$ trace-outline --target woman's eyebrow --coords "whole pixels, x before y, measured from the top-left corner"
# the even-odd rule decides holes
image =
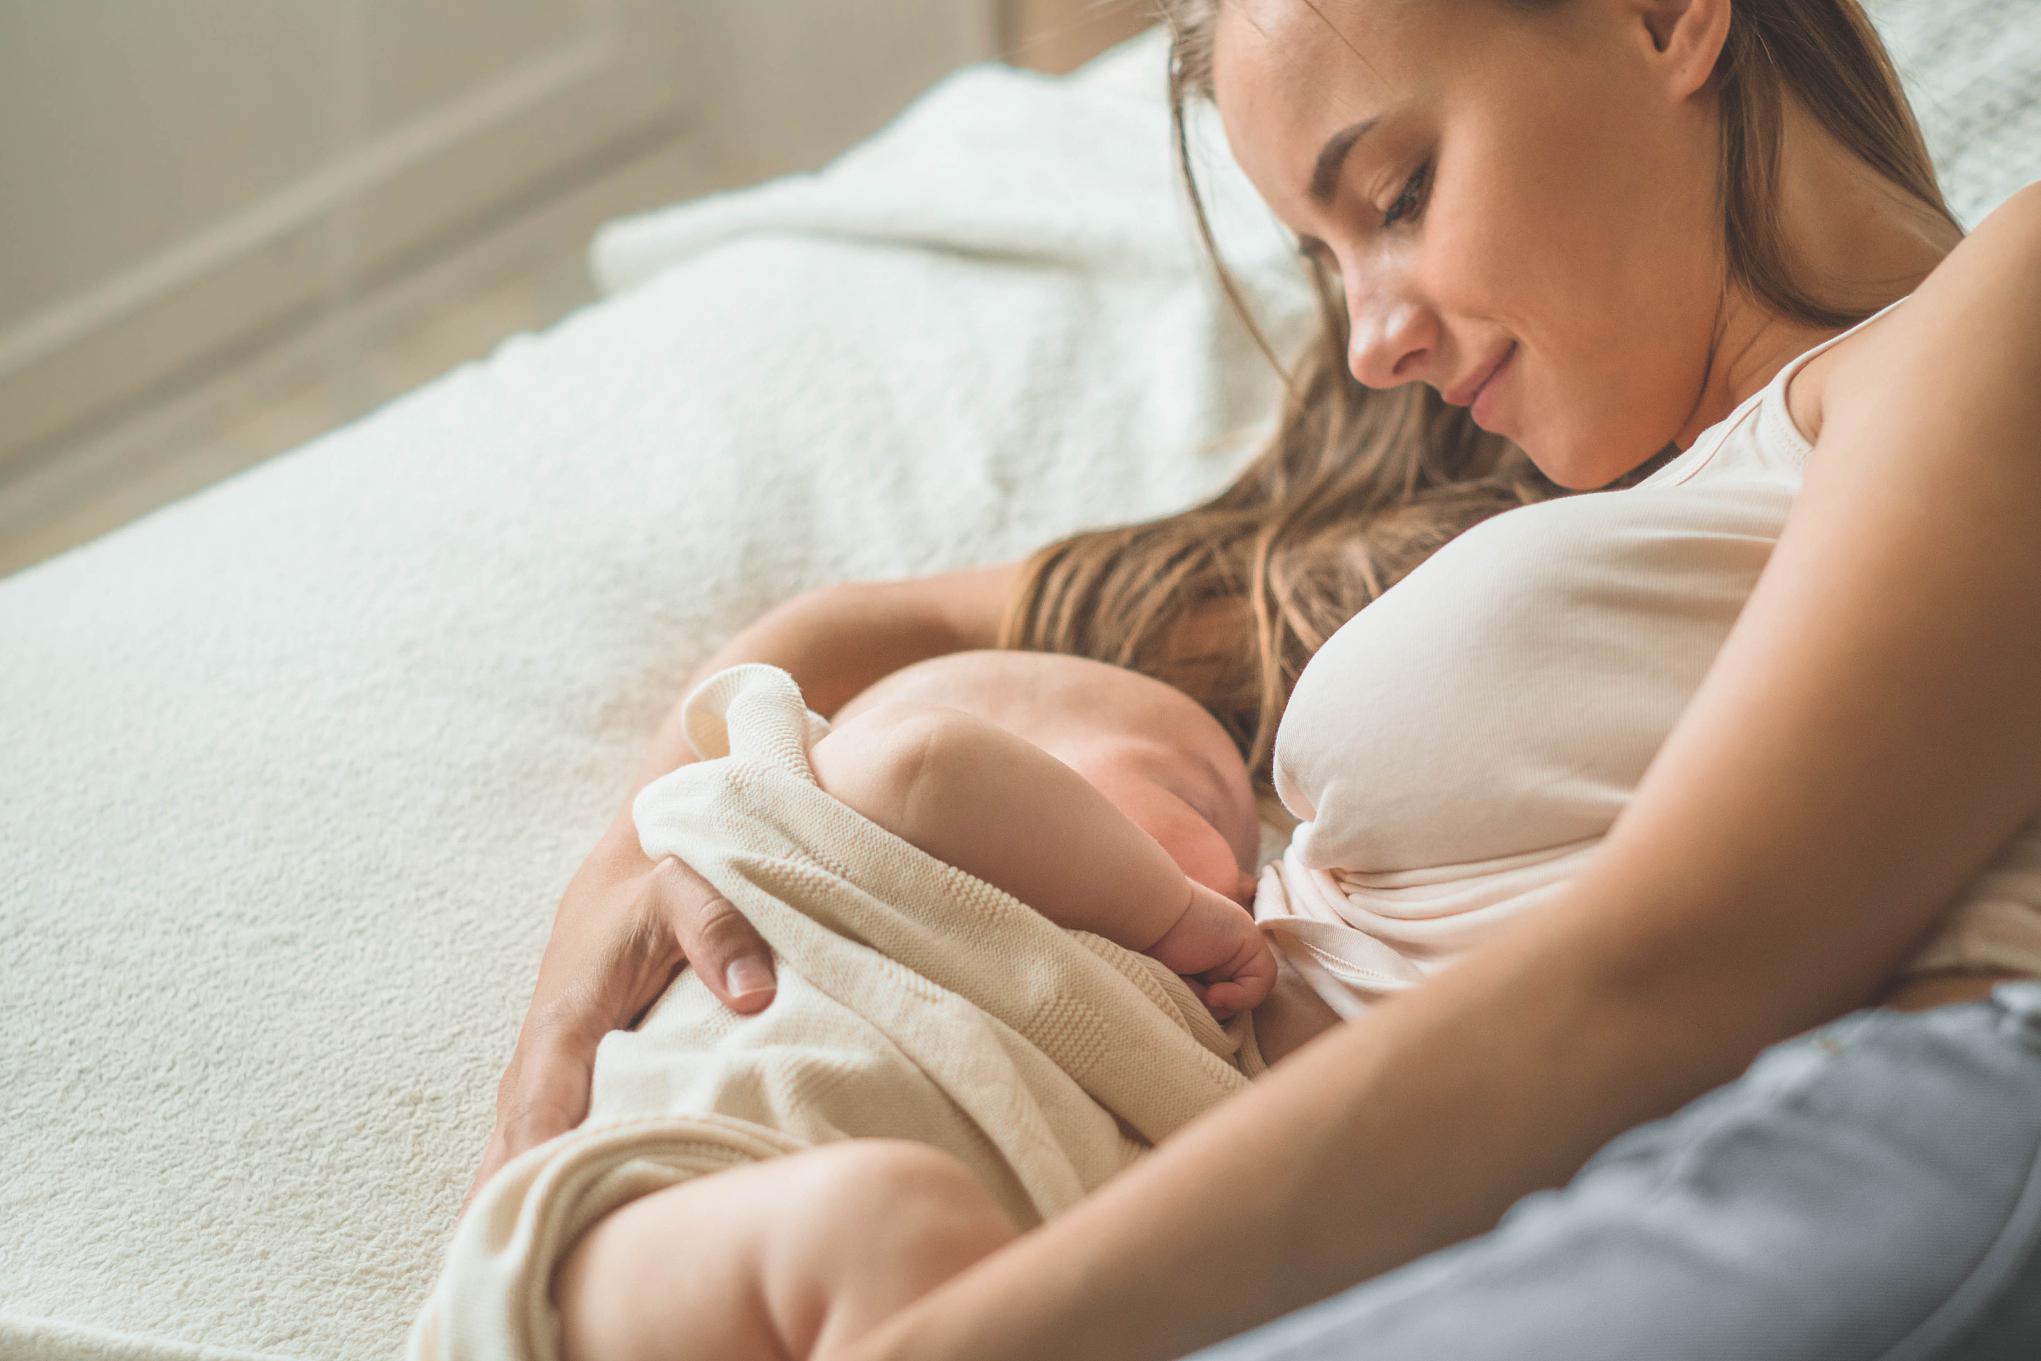
[[[1349,125],[1332,134],[1319,153],[1307,190],[1308,198],[1322,206],[1330,204],[1341,166],[1354,144],[1381,121],[1382,116],[1378,115]]]
[[[1387,115],[1377,115],[1349,125],[1332,134],[1320,151],[1307,188],[1307,196],[1322,207],[1330,205],[1342,166],[1353,146]],[[1306,234],[1299,234],[1297,238],[1299,252],[1307,257],[1326,249],[1322,241]]]

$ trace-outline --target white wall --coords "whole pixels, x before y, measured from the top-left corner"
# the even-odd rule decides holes
[[[877,127],[943,72],[994,53],[997,28],[994,0],[106,0],[0,0],[0,475],[292,331],[656,144],[685,143],[704,163],[774,173],[817,164]]]

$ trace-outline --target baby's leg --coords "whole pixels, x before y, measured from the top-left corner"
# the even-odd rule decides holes
[[[577,1240],[559,1266],[551,1286],[562,1317],[565,1358],[577,1361],[803,1361],[818,1350],[842,1347],[908,1303],[1018,1236],[1019,1230],[988,1191],[957,1160],[930,1146],[897,1139],[853,1139],[701,1177],[627,1203],[599,1220]]]

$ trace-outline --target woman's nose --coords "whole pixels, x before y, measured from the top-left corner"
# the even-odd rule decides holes
[[[1430,309],[1407,297],[1377,297],[1350,304],[1349,368],[1355,380],[1374,388],[1390,388],[1422,378],[1426,359],[1437,349],[1437,321]]]

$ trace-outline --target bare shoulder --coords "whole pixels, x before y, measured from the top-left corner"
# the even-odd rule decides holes
[[[1943,378],[1960,373],[1992,381],[2022,373],[2029,384],[2035,371],[2031,351],[2021,357],[2022,341],[2041,339],[2041,320],[2033,308],[2041,299],[2041,181],[2016,192],[1979,223],[1927,276],[1903,305],[1824,352],[1797,374],[1790,397],[1797,423],[1819,436],[1832,419],[1868,404],[1881,407],[1895,392],[1931,393]]]

